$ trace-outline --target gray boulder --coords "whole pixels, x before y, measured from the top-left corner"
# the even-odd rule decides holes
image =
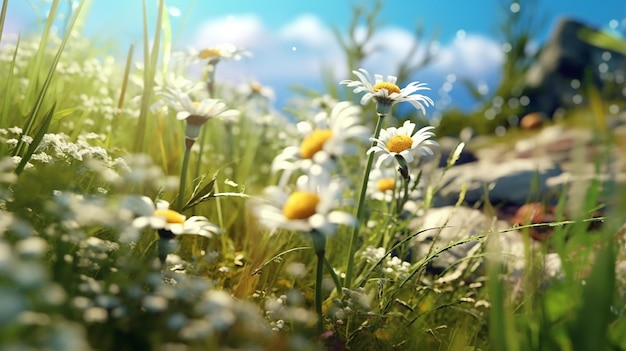
[[[580,89],[581,84],[591,83],[601,87],[608,80],[615,79],[615,73],[624,74],[623,69],[626,65],[626,57],[620,53],[595,46],[581,39],[581,32],[585,30],[598,31],[583,23],[569,18],[564,18],[558,22],[551,37],[542,49],[537,60],[529,69],[525,78],[525,84],[522,95],[529,97],[530,101],[523,114],[537,111],[546,113],[550,118],[559,107],[569,108],[575,104],[574,95],[585,96]],[[579,83],[571,83],[575,79]]]
[[[463,276],[479,276],[483,274],[482,270],[485,254],[500,263],[508,274],[511,281],[516,281],[522,274],[526,267],[524,235],[516,230],[510,230],[510,225],[506,222],[485,214],[479,210],[466,207],[447,206],[427,210],[424,215],[417,218],[408,225],[414,231],[426,230],[412,241],[412,247],[417,258],[422,259],[451,244],[463,241],[468,241],[455,246],[441,253],[430,261],[431,270],[438,273],[437,281],[441,283],[453,281]],[[544,269],[547,277],[555,277],[560,270],[560,260],[551,256],[546,256]],[[488,250],[484,245],[488,242],[484,239],[473,240],[469,239],[486,234],[493,244]],[[539,244],[530,240],[531,249],[536,250]]]
[[[537,159],[516,159],[500,162],[481,161],[451,167],[442,177],[441,187],[436,193],[434,201],[435,206],[455,205],[464,186],[466,187],[465,202],[471,205],[484,201],[486,196],[493,205],[504,204],[520,206],[530,201],[542,201],[551,196],[548,192],[552,189],[546,183],[548,179],[560,175],[562,171],[559,165],[549,158],[539,158]]]

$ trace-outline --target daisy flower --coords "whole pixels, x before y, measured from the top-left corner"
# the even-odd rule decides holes
[[[382,116],[389,114],[393,105],[400,102],[409,102],[412,106],[421,111],[425,114],[425,106],[434,105],[434,102],[428,97],[415,92],[422,90],[430,90],[425,83],[412,82],[402,89],[396,84],[397,80],[397,76],[388,75],[384,81],[383,76],[376,74],[373,82],[367,70],[361,68],[352,72],[360,79],[358,80],[344,80],[339,83],[344,84],[353,89],[354,94],[358,93],[365,92],[361,100],[361,104],[365,105],[372,99],[377,105],[377,113]]]
[[[261,85],[258,81],[250,81],[250,82],[239,85],[237,89],[238,93],[248,98],[261,97],[270,101],[274,101],[276,97],[274,90],[270,87]]]
[[[360,140],[365,141],[370,134],[369,129],[364,126],[360,125],[360,107],[346,101],[337,103],[330,112],[318,112],[311,122],[301,122],[297,124],[297,128],[303,138],[299,146],[292,146],[285,148],[281,154],[277,155],[272,164],[272,171],[285,170],[288,178],[295,169],[307,169],[313,164],[320,164],[328,167],[332,166],[333,158],[343,155],[356,153],[359,149],[349,140]]]
[[[396,185],[396,176],[397,178],[396,170],[392,168],[376,168],[370,171],[367,188],[367,192],[371,198],[381,201],[390,202],[393,200],[394,192]]]
[[[436,135],[431,131],[435,128],[431,126],[424,127],[414,133],[416,125],[407,120],[400,128],[391,127],[381,131],[379,138],[370,138],[376,145],[370,148],[366,153],[381,153],[376,163],[376,167],[379,168],[383,165],[388,166],[394,158],[400,157],[408,163],[412,162],[414,159],[413,153],[419,153],[423,155],[432,155],[433,152],[429,146],[438,146],[438,142],[428,139]]]
[[[332,178],[320,165],[314,165],[311,169],[309,174],[301,176],[298,179],[295,191],[288,193],[282,187],[272,186],[266,188],[265,193],[269,202],[258,203],[255,208],[255,212],[261,224],[265,227],[271,229],[280,228],[308,233],[318,232],[327,236],[334,234],[340,224],[351,226],[355,224],[354,216],[345,212],[335,210],[342,198],[342,185]]]
[[[208,219],[202,216],[194,216],[187,218],[183,215],[169,208],[169,203],[164,200],[157,200],[154,202],[149,198],[145,196],[133,196],[125,198],[122,202],[122,206],[139,216],[132,221],[132,226],[137,229],[143,229],[147,227],[158,230],[162,237],[171,237],[188,234],[204,236],[211,239],[214,234],[219,234],[219,228],[214,224],[208,221]]]
[[[153,88],[155,92],[164,92],[170,89],[187,93],[197,92],[205,86],[200,82],[186,78],[184,75],[171,71],[164,73],[159,71],[155,73]],[[136,74],[129,77],[130,81],[134,83],[140,90],[144,90],[144,78],[143,74]],[[140,98],[142,94],[140,94],[132,98],[136,100]],[[139,70],[143,70],[143,66],[139,66]]]
[[[188,93],[172,89],[161,94],[168,105],[178,111],[176,117],[177,119],[186,121],[186,129],[185,134],[187,139],[195,141],[199,135],[200,127],[210,119],[219,117],[226,119],[236,119],[239,115],[239,111],[228,109],[225,103],[219,99],[204,99],[200,101],[193,101]]]
[[[214,64],[222,60],[229,60],[238,61],[245,57],[250,57],[253,55],[249,51],[243,48],[239,48],[233,44],[227,43],[222,44],[218,44],[214,46],[202,49],[198,51],[194,48],[189,48],[186,54],[187,61],[196,62],[207,62],[210,64]]]

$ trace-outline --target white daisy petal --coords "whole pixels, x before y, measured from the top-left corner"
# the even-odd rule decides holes
[[[296,129],[301,135],[300,146],[287,146],[272,162],[272,172],[285,171],[290,173],[294,170],[300,169],[304,171],[308,170],[312,164],[317,164],[329,170],[334,169],[335,160],[356,148],[346,146],[366,141],[367,136],[371,133],[369,129],[362,125],[360,114],[362,111],[360,107],[350,102],[340,102],[333,106],[330,112],[325,110],[314,115],[311,120],[302,121],[296,124]]]
[[[159,230],[165,230],[170,232],[175,235],[191,234],[211,237],[211,233],[215,234],[219,234],[219,228],[214,224],[210,222],[207,218],[200,216],[193,216],[189,218],[175,211],[169,209],[169,202],[162,200],[157,200],[153,203],[146,197],[142,197],[140,202],[150,201],[151,206],[143,204],[146,207],[152,207],[151,213],[146,213],[145,208],[135,207],[138,211],[132,212],[137,216],[132,223],[133,227],[140,229],[148,227]]]
[[[424,127],[414,132],[416,128],[415,124],[407,120],[398,128],[392,127],[381,130],[380,135],[378,139],[370,138],[370,140],[375,141],[376,145],[367,150],[367,154],[375,153],[379,155],[375,167],[388,166],[397,154],[401,156],[409,163],[414,161],[416,155],[433,155],[432,147],[439,146],[436,142],[428,139],[436,135],[431,131],[435,128],[431,126]]]
[[[389,114],[392,105],[401,102],[408,102],[417,109],[425,113],[425,106],[430,106],[434,105],[433,100],[416,92],[422,90],[429,90],[424,83],[414,82],[409,83],[405,88],[401,89],[397,85],[397,76],[387,75],[386,80],[383,80],[383,76],[379,74],[374,74],[374,80],[373,82],[370,75],[365,69],[361,68],[352,72],[360,79],[357,81],[347,80],[343,80],[339,83],[353,89],[353,93],[357,94],[363,92],[367,93],[361,99],[361,104],[365,105],[371,100],[375,101],[377,105],[377,112],[382,115]]]
[[[343,188],[337,179],[333,179],[323,167],[313,164],[306,174],[301,176],[297,179],[295,191],[286,192],[286,189],[274,186],[266,188],[264,192],[268,202],[254,201],[253,205],[255,214],[262,226],[269,229],[281,228],[294,231],[309,232],[315,229],[327,235],[335,234],[338,224],[353,223],[344,220],[351,216],[346,213],[342,217],[337,209],[341,204]]]

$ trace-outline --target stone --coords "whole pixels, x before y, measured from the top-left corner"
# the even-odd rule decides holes
[[[516,157],[522,158],[547,157],[562,165],[575,159],[583,159],[586,161],[592,161],[596,158],[593,155],[593,150],[598,148],[598,143],[594,141],[594,135],[592,130],[580,128],[566,128],[560,125],[555,125],[544,127],[541,131],[530,137],[521,139],[515,142],[514,148]]]
[[[524,130],[531,130],[540,128],[543,124],[544,118],[544,113],[538,112],[534,112],[527,114],[521,118],[520,123],[520,128]]]
[[[593,84],[601,88],[606,80],[615,75],[603,74],[597,69],[600,64],[606,64],[608,73],[615,72],[626,65],[626,57],[618,52],[595,46],[581,39],[580,33],[585,30],[598,32],[598,30],[590,27],[582,22],[567,18],[562,18],[555,27],[550,38],[542,49],[536,61],[531,65],[526,74],[521,96],[528,96],[530,103],[526,106],[523,114],[537,111],[545,113],[548,117],[552,117],[559,107],[568,108],[577,105],[576,96],[586,96],[582,88],[586,84]]]
[[[412,232],[425,231],[415,237],[411,244],[417,260],[422,259],[433,253],[434,250],[441,249],[448,245],[465,240],[469,241],[452,247],[442,252],[429,262],[430,271],[435,274],[437,283],[450,282],[463,276],[484,274],[483,267],[485,250],[487,251],[486,256],[499,261],[513,282],[521,278],[526,267],[524,238],[519,231],[510,229],[510,225],[506,221],[500,220],[479,210],[462,206],[446,206],[427,210],[424,215],[410,222],[409,227]],[[472,237],[486,235],[490,240],[494,239],[494,246],[486,250],[484,239],[471,240]],[[560,267],[555,263],[556,257],[551,257],[550,276],[555,276]],[[530,246],[534,252],[539,252],[539,242],[531,241]]]
[[[435,194],[434,202],[436,206],[455,205],[464,186],[466,190],[464,201],[468,204],[484,203],[485,197],[494,205],[505,204],[521,206],[529,201],[538,201],[551,200],[552,195],[559,195],[550,193],[551,188],[547,186],[546,181],[561,174],[562,170],[558,164],[549,158],[539,158],[535,159],[515,159],[499,162],[481,161],[452,167],[443,174],[440,188]],[[436,175],[431,179],[437,179]]]
[[[549,207],[542,203],[536,202],[525,204],[518,208],[512,220],[514,226],[521,226],[533,224],[549,223],[555,221],[556,217],[554,213],[554,207],[549,205]],[[528,232],[532,238],[539,241],[543,241],[549,237],[553,233],[553,229],[548,226],[539,226],[537,227],[531,227],[527,228]]]

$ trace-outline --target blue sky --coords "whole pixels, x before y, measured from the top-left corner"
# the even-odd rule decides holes
[[[279,103],[288,99],[291,93],[287,88],[294,85],[304,85],[316,88],[321,85],[320,70],[322,66],[333,66],[338,80],[353,77],[349,72],[342,71],[343,57],[331,31],[332,26],[345,31],[351,16],[352,5],[364,2],[335,0],[301,1],[269,0],[170,0],[166,2],[170,10],[176,49],[184,49],[191,46],[199,49],[221,43],[231,43],[245,47],[253,53],[253,57],[234,63],[226,63],[218,68],[218,78],[236,83],[256,80],[275,89]],[[379,18],[382,28],[373,41],[384,49],[363,64],[372,73],[388,74],[394,72],[394,68],[414,39],[411,33],[417,23],[421,23],[428,37],[435,33],[439,48],[433,64],[423,69],[415,79],[427,82],[432,89],[430,96],[440,102],[440,109],[452,106],[471,107],[469,99],[457,82],[466,78],[483,85],[486,90],[493,87],[498,78],[497,69],[502,60],[501,44],[498,40],[497,26],[502,15],[501,0],[448,0],[444,1],[386,0]],[[118,54],[126,52],[130,43],[141,44],[142,0],[94,0],[88,12],[86,33],[97,40],[117,42]],[[626,34],[626,1],[602,0],[540,0],[536,16],[545,16],[548,21],[538,41],[544,41],[559,17],[570,16],[602,29],[612,28]],[[37,16],[27,0],[10,1],[5,32],[19,32],[26,34],[34,30]],[[155,0],[147,0],[151,13],[155,12]],[[522,7],[528,1],[520,1]],[[45,1],[31,1],[38,4]]]

